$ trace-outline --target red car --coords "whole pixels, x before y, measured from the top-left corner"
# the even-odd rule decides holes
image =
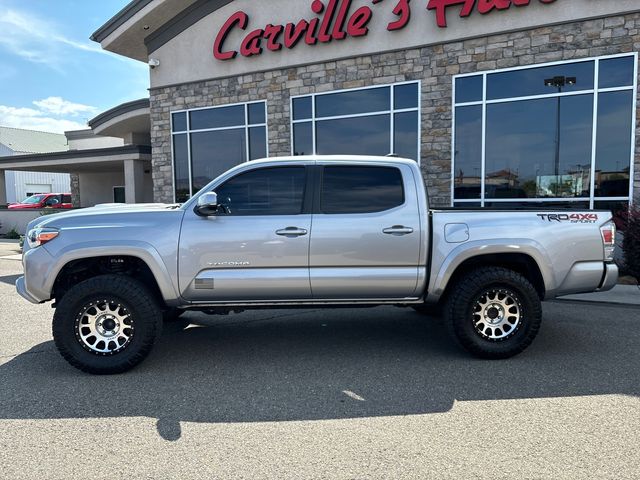
[[[59,193],[49,193],[47,194],[37,194],[31,196],[19,203],[10,204],[7,209],[42,209],[46,208],[59,209],[69,209],[73,208],[71,197],[70,193],[61,194]]]

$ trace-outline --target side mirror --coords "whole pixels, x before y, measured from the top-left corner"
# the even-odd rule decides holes
[[[195,213],[200,216],[205,217],[214,216],[219,213],[219,208],[217,196],[216,192],[208,192],[201,195],[198,199],[197,205],[195,208]]]

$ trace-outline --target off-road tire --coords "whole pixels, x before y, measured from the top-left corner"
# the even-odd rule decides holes
[[[515,356],[527,348],[536,337],[541,325],[542,316],[541,301],[537,291],[524,276],[507,268],[495,267],[482,267],[462,276],[452,288],[445,305],[445,322],[451,335],[458,344],[473,355],[485,359],[503,359]],[[479,332],[474,321],[474,310],[483,295],[497,290],[511,292],[515,297],[520,315],[520,320],[510,333],[503,339],[488,339]]]
[[[132,278],[119,275],[103,275],[86,280],[71,288],[58,302],[53,321],[53,337],[57,348],[62,356],[73,366],[87,373],[105,375],[123,373],[133,368],[147,357],[162,331],[162,311],[152,293],[140,282]],[[104,300],[115,301],[128,309],[134,330],[130,340],[123,349],[114,353],[102,355],[89,350],[77,336],[76,322],[84,308],[91,302]]]

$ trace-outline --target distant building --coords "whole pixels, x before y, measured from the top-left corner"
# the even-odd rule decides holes
[[[5,127],[0,127],[0,157],[61,152],[69,150],[66,135]],[[7,170],[5,174],[6,197],[7,203],[18,202],[36,193],[66,193],[70,191],[70,175],[66,173],[53,173],[25,171],[15,171]]]
[[[17,141],[12,141],[15,150],[0,150],[0,205],[11,202],[13,197],[5,189],[5,183],[12,183],[11,172],[29,176],[37,172],[54,172],[65,175],[67,181],[61,189],[72,194],[72,200],[75,207],[88,207],[105,203],[148,203],[153,201],[153,183],[151,161],[150,116],[149,98],[122,104],[99,115],[90,121],[87,129],[67,132],[63,135],[53,135],[60,147],[56,152],[52,146],[42,146],[40,154],[33,148],[16,148]]]

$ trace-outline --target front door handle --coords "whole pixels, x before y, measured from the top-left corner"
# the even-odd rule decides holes
[[[305,229],[297,227],[286,227],[288,228],[277,230],[275,233],[280,236],[284,236],[289,238],[293,238],[302,236],[307,235],[308,231]]]
[[[389,228],[385,228],[383,231],[384,234],[392,235],[397,236],[402,236],[410,234],[414,232],[413,228],[407,227],[400,225],[396,225],[394,226]]]

